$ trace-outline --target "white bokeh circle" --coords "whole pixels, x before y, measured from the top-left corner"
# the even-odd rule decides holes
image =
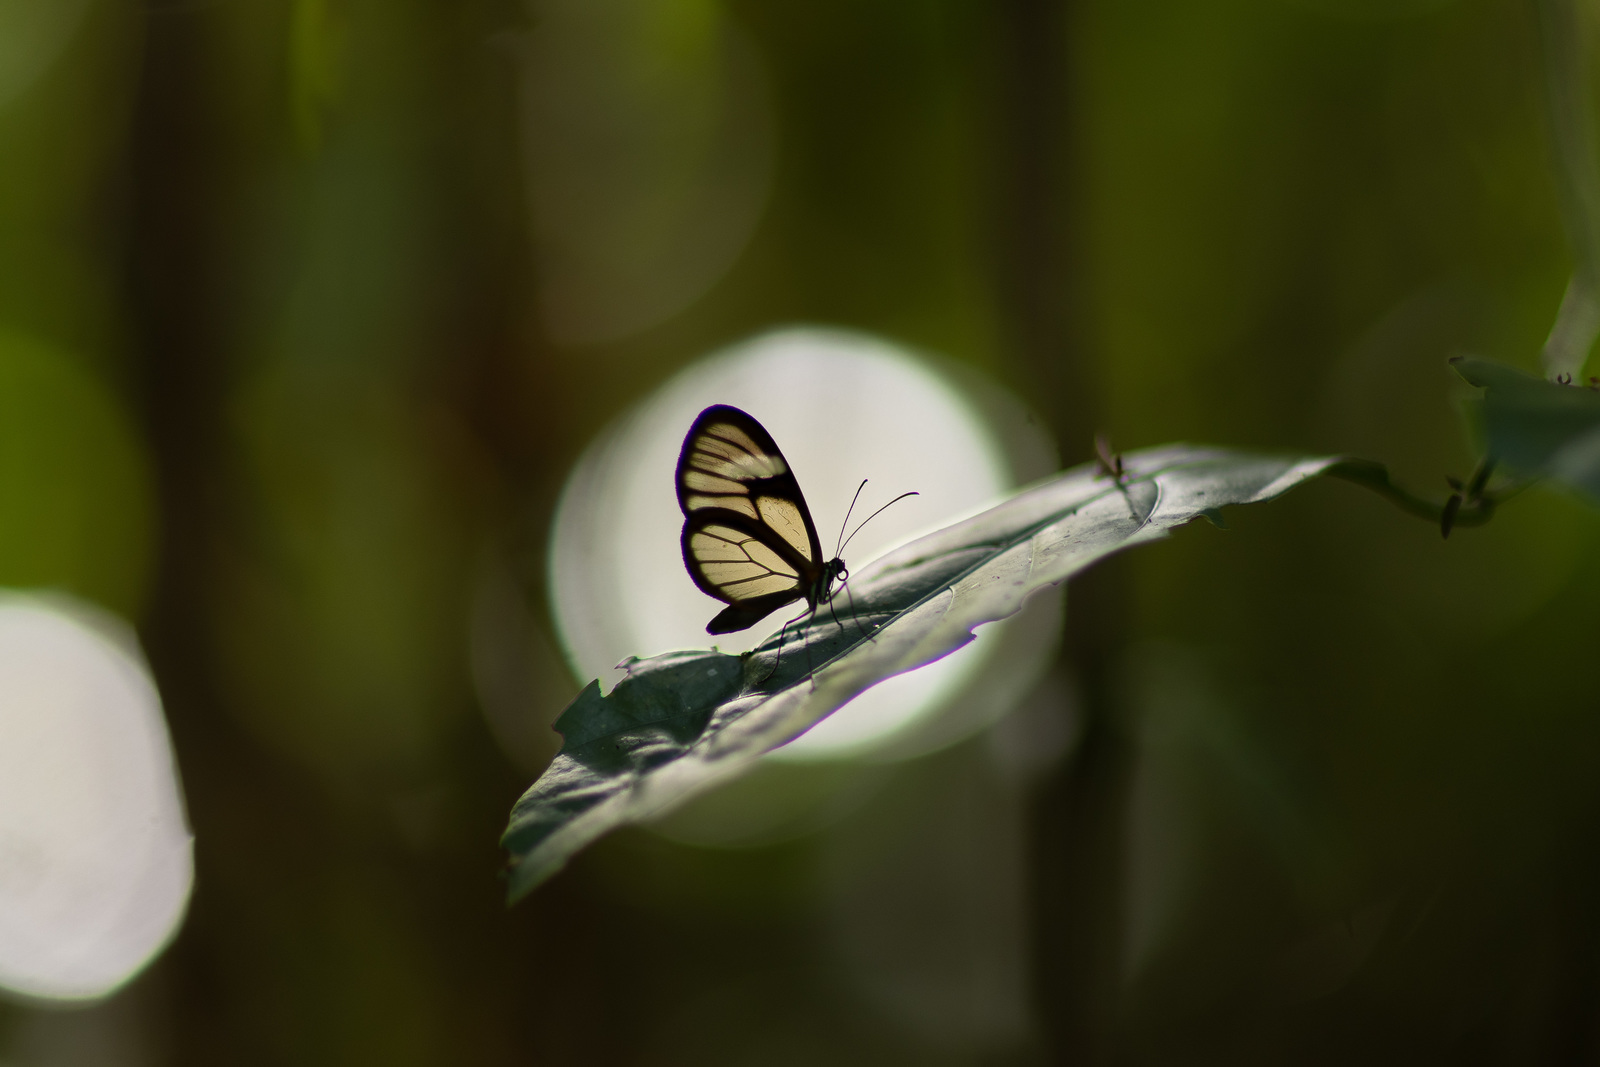
[[[806,497],[826,550],[831,551],[853,494],[863,478],[870,479],[851,524],[903,491],[920,493],[879,515],[849,545],[843,556],[857,567],[890,548],[993,502],[1014,484],[1007,453],[981,411],[952,380],[906,349],[862,334],[832,329],[792,328],[771,332],[708,357],[673,378],[595,441],[576,465],[558,505],[549,563],[554,612],[567,658],[582,681],[596,676],[607,691],[623,676],[616,666],[623,658],[716,644],[729,653],[747,650],[775,631],[795,610],[786,608],[745,633],[710,638],[704,625],[723,606],[694,587],[681,561],[678,535],[682,522],[672,484],[683,435],[699,411],[717,402],[748,410],[767,428],[784,451]],[[939,662],[879,684],[778,752],[779,758],[828,758],[865,753],[927,717],[970,680],[1004,637],[1002,624],[980,628],[976,642]],[[848,611],[848,600],[840,595],[835,610]]]
[[[41,1001],[86,1000],[105,996],[139,972],[176,932],[186,908],[192,882],[192,845],[159,698],[131,635],[116,619],[61,597],[37,597],[0,593],[0,990]]]

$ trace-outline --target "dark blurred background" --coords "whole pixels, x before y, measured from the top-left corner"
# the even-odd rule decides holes
[[[107,1003],[72,1010],[0,1005],[0,1063],[527,1065],[1576,1063],[1600,1059],[1600,701],[1594,696],[1600,521],[1579,501],[1537,489],[1452,539],[1346,484],[1320,485],[1103,565],[1071,590],[1062,662],[1027,705],[993,731],[917,761],[794,771],[826,816],[747,848],[701,847],[643,829],[612,835],[514,910],[504,907],[497,840],[512,804],[560,740],[540,727],[533,757],[503,751],[482,714],[491,673],[543,725],[578,691],[556,651],[543,587],[547,529],[562,478],[605,423],[704,352],[776,325],[807,321],[870,331],[968,364],[1005,382],[1046,417],[1069,464],[1087,460],[1096,430],[1125,448],[1174,440],[1368,455],[1430,493],[1475,463],[1446,357],[1466,351],[1534,368],[1570,271],[1546,121],[1538,16],[1530,0],[455,0],[5,0],[0,18],[0,584],[67,589],[136,623],[165,702],[196,840],[196,886],[186,926],[160,960]],[[1041,761],[1029,722],[1073,721],[1078,742]]]

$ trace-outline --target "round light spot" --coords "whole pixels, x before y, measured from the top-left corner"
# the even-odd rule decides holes
[[[184,914],[192,881],[191,842],[159,698],[131,635],[115,619],[66,599],[0,594],[0,989],[32,998],[78,1000],[102,997],[138,973],[174,934]]]
[[[826,553],[834,549],[853,495],[863,478],[870,479],[850,521],[852,526],[903,491],[919,492],[873,519],[846,547],[842,556],[858,566],[902,542],[990,504],[1014,484],[1009,455],[975,403],[927,361],[882,340],[838,330],[795,328],[767,334],[707,358],[678,375],[602,435],[587,451],[568,480],[558,508],[549,564],[556,619],[569,661],[581,679],[599,677],[607,690],[622,676],[614,667],[624,658],[716,644],[729,653],[750,649],[802,609],[804,602],[781,610],[746,632],[709,638],[704,626],[724,605],[697,590],[685,571],[677,536],[683,520],[674,493],[674,468],[685,431],[703,407],[724,402],[746,410],[766,427],[785,454],[807,499]],[[982,628],[975,643],[937,663],[881,683],[780,751],[780,758],[827,758],[868,753],[936,713],[970,683],[1006,638],[1006,623]],[[836,596],[831,611],[849,613],[848,592]]]

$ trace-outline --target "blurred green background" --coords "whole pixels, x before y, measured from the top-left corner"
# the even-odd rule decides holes
[[[165,700],[196,838],[196,896],[179,939],[148,972],[106,1004],[69,1013],[0,1005],[0,1063],[528,1065],[1574,1063],[1600,1058],[1600,702],[1595,695],[1600,518],[1556,491],[1534,491],[1452,540],[1348,485],[1323,485],[1104,565],[1072,590],[1062,664],[1029,703],[993,732],[916,762],[791,772],[818,817],[746,848],[703,847],[642,830],[615,834],[515,910],[504,909],[497,839],[512,803],[557,746],[546,725],[579,688],[556,654],[543,593],[546,529],[566,470],[604,423],[702,353],[774,325],[810,321],[872,331],[986,370],[1042,411],[1074,464],[1101,430],[1123,447],[1181,440],[1368,455],[1430,493],[1474,464],[1446,357],[1466,351],[1534,368],[1570,271],[1546,121],[1538,16],[1530,0],[455,0],[0,0],[0,585],[72,590],[137,623]],[[1035,736],[1065,721],[1079,743],[1047,761]]]

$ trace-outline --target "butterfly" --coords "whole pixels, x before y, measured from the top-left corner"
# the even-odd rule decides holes
[[[790,466],[770,434],[750,414],[729,405],[714,405],[701,412],[686,435],[676,469],[677,498],[685,519],[680,539],[684,564],[698,588],[729,606],[707,624],[710,635],[746,630],[777,609],[804,598],[809,614],[830,597],[835,583],[849,578],[843,558],[825,560],[810,511]]]

